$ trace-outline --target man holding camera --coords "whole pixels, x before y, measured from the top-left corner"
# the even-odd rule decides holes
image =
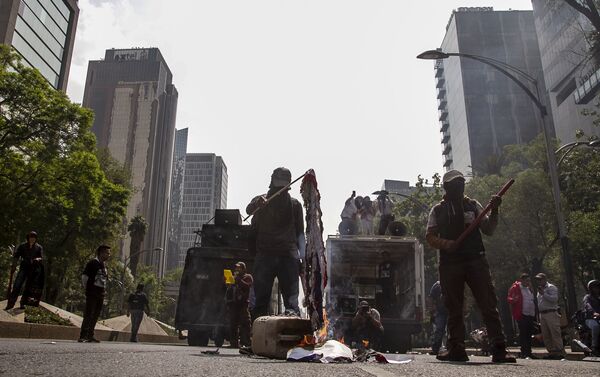
[[[368,341],[369,347],[372,349],[377,349],[379,348],[384,329],[381,323],[381,317],[379,312],[375,309],[370,307],[369,303],[366,301],[361,301],[359,304],[359,308],[355,316],[352,321],[352,331],[354,339],[361,346],[362,341]]]

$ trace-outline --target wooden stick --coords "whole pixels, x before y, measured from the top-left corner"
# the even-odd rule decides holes
[[[307,175],[309,171],[307,171],[299,177],[294,180],[287,185],[283,187],[265,201],[264,204],[256,209],[250,214],[245,218],[243,220],[244,222],[248,220],[250,217],[254,215],[267,204],[280,194],[286,190],[299,180],[301,179]]]
[[[491,200],[477,217],[463,232],[455,242],[457,247],[464,241],[466,237],[470,235],[479,225],[483,219],[487,214],[487,213],[491,211],[492,207]],[[496,195],[501,197],[505,194],[515,181],[514,179],[510,179],[501,189]]]

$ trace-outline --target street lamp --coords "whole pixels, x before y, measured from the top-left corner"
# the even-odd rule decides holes
[[[124,304],[125,289],[126,289],[124,281],[125,277],[125,274],[127,270],[130,266],[131,258],[135,256],[137,256],[149,251],[153,252],[156,251],[163,252],[164,248],[158,247],[157,248],[141,250],[130,255],[123,260],[123,268],[121,276],[121,280],[120,280],[122,288],[121,301],[121,309],[120,307],[121,312],[122,312]]]
[[[574,149],[580,146],[584,146],[592,148],[595,148],[600,147],[600,140],[596,140],[592,141],[579,141],[568,143],[562,146],[555,151],[555,155],[559,153],[563,150],[567,148],[569,148],[562,156],[557,163],[559,167],[560,165],[567,155]]]
[[[546,120],[547,113],[547,109],[541,101],[537,80],[525,72],[506,63],[494,59],[476,55],[463,53],[448,53],[437,50],[428,50],[418,55],[417,59],[434,60],[446,59],[453,56],[466,58],[478,61],[492,67],[505,75],[523,90],[537,107],[541,116],[542,129],[544,137],[553,197],[555,210],[555,214],[558,226],[558,233],[561,244],[563,262],[567,287],[568,309],[569,316],[575,312],[577,305],[572,263],[568,240],[564,215],[562,211],[560,197],[560,189],[558,175],[558,167],[552,143],[552,134],[548,128]],[[530,82],[535,88],[535,94],[520,80],[514,75],[516,75]]]

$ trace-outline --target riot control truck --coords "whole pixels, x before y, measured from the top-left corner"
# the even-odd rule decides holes
[[[328,237],[326,246],[329,280],[325,295],[328,316],[334,337],[350,344],[352,337],[351,322],[358,309],[359,302],[365,301],[380,312],[384,331],[380,348],[384,351],[404,353],[411,348],[411,335],[420,332],[425,314],[424,252],[422,244],[415,238],[393,236],[341,235],[332,235]]]
[[[239,210],[216,210],[214,224],[203,224],[202,229],[199,233],[200,242],[187,250],[184,269],[180,286],[175,319],[175,327],[179,330],[188,330],[188,344],[192,346],[206,346],[211,338],[219,348],[229,337],[229,321],[225,300],[227,275],[233,271],[235,263],[241,261],[245,263],[248,271],[252,271],[254,257],[248,250],[249,225],[242,225]]]

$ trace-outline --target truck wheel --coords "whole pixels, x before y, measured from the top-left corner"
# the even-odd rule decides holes
[[[205,347],[208,345],[209,337],[209,333],[205,331],[197,330],[188,330],[188,345],[192,346],[196,346]]]

